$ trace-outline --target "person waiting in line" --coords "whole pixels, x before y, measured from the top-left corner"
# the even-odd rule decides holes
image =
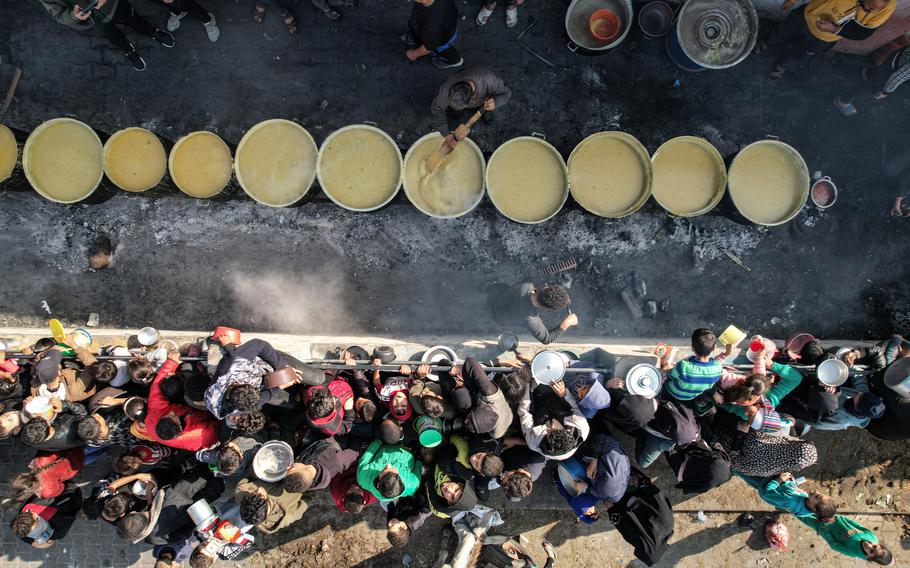
[[[373,494],[380,502],[387,502],[402,497],[407,497],[415,494],[420,484],[422,469],[422,465],[409,450],[401,446],[396,446],[385,444],[380,440],[374,440],[363,453],[359,459],[357,471],[357,480],[361,487]]]
[[[219,440],[219,420],[207,412],[194,409],[185,404],[169,402],[161,391],[160,384],[162,380],[176,370],[180,359],[179,354],[172,352],[152,383],[147,402],[147,411],[144,424],[146,431],[153,441],[175,448],[194,452],[215,445]]]
[[[875,437],[884,440],[901,440],[910,439],[910,398],[888,386],[890,384],[904,384],[910,377],[910,358],[905,357],[896,360],[885,369],[870,376],[868,380],[870,391],[878,397],[885,406],[885,410],[880,417],[872,419],[865,429]]]
[[[365,507],[377,502],[375,496],[361,487],[357,482],[356,477],[357,468],[356,463],[340,474],[333,477],[330,484],[329,489],[332,498],[339,510],[346,513],[355,514],[360,514]]]
[[[879,66],[867,67],[862,70],[862,82],[858,82],[849,95],[835,97],[834,102],[835,107],[845,116],[855,116],[858,112],[854,104],[856,98],[867,95],[876,100],[882,100],[887,98],[910,79],[910,47],[904,47],[884,64]]]
[[[201,6],[196,0],[160,0],[169,10],[169,17],[166,26],[167,31],[172,34],[178,30],[184,17],[191,14],[202,23],[210,42],[217,42],[220,37],[221,31],[217,24],[214,14]]]
[[[768,46],[781,47],[781,52],[770,75],[772,79],[780,79],[793,64],[804,58],[823,53],[833,47],[839,39],[864,40],[871,36],[875,30],[887,21],[894,11],[897,0],[813,0],[807,4],[791,11],[768,42]],[[797,0],[785,0],[780,7],[781,12],[786,12],[795,4]]]
[[[584,467],[588,486],[588,492],[595,497],[603,501],[608,510],[615,503],[622,499],[627,487],[631,470],[630,461],[618,441],[614,437],[604,434],[596,434],[584,444],[577,457]]]
[[[474,357],[469,357],[461,364],[453,366],[443,386],[456,411],[464,417],[464,427],[469,434],[485,434],[494,439],[502,438],[511,426],[513,419],[513,413],[503,394],[493,381],[488,377],[482,365]],[[450,363],[444,360],[439,362],[444,366]]]
[[[64,491],[57,496],[49,499],[35,498],[28,501],[11,521],[12,532],[18,538],[34,548],[43,549],[50,548],[56,542],[66,537],[82,507],[82,495],[80,489],[70,480],[66,485]]]
[[[545,345],[556,341],[563,332],[578,324],[578,317],[570,312],[558,326],[548,329],[540,315],[541,310],[552,311],[564,309],[572,303],[567,291],[559,285],[548,285],[538,289],[531,281],[523,281],[510,287],[499,286],[495,289],[491,289],[493,314],[498,323],[505,326],[520,325],[524,327],[539,341]]]
[[[305,388],[301,394],[301,400],[305,406],[305,416],[310,427],[328,436],[341,436],[350,432],[353,426],[355,416],[354,409],[353,391],[347,382],[340,378],[335,378],[326,386],[312,386]]]
[[[573,397],[567,390],[563,381],[556,381],[548,385],[539,385],[532,392],[528,386],[518,410],[518,416],[522,432],[528,447],[553,460],[564,460],[574,455],[579,446],[588,436],[590,428]]]
[[[519,16],[517,7],[524,3],[524,0],[506,0],[505,13],[505,22],[508,28],[513,28],[518,22]],[[475,20],[476,24],[481,27],[485,26],[489,21],[493,14],[497,5],[497,0],[490,1],[483,4],[481,9],[478,13]]]
[[[79,347],[74,348],[80,369],[62,368],[62,353],[59,347],[54,347],[39,355],[30,384],[30,391],[33,396],[45,396],[73,402],[81,402],[93,396],[97,392],[97,388],[94,377],[99,363],[92,353],[86,349]]]
[[[340,474],[357,461],[359,456],[358,452],[350,449],[342,449],[332,437],[314,442],[302,450],[288,470],[284,483],[287,490],[299,493],[315,491],[328,488],[333,477]]]
[[[801,488],[791,473],[785,472],[774,478],[768,478],[740,475],[749,485],[758,490],[759,497],[776,508],[789,512],[797,517],[815,516],[818,520],[824,523],[831,523],[837,514],[837,508],[832,497],[816,492],[808,493]]]
[[[463,60],[456,47],[458,37],[457,26],[459,18],[455,0],[414,0],[408,24],[408,31],[400,37],[407,46],[406,57],[412,62],[429,55],[434,66],[441,70],[463,66]]]
[[[84,452],[82,448],[75,448],[67,450],[47,453],[35,457],[29,464],[29,471],[15,475],[9,481],[9,488],[13,498],[17,501],[23,502],[31,498],[48,499],[56,497],[64,492],[66,482],[77,475],[84,465]]]
[[[165,48],[174,48],[176,39],[168,32],[158,29],[142,16],[128,0],[98,0],[94,2],[90,0],[38,0],[55,21],[77,31],[84,32],[95,29],[111,43],[123,52],[135,70],[143,71],[147,68],[147,64],[134,45],[117,26],[131,27],[135,32],[153,39]]]
[[[19,434],[19,438],[23,443],[39,450],[48,451],[64,450],[83,446],[84,442],[78,434],[77,423],[88,414],[83,404],[72,402],[62,402],[58,399],[51,399],[51,403],[56,413],[51,423],[44,417],[34,417],[30,419],[23,425]]]
[[[699,328],[694,331],[691,338],[691,344],[693,355],[677,362],[674,366],[665,368],[667,372],[667,379],[663,387],[662,396],[667,399],[681,403],[698,409],[704,400],[710,404],[711,390],[721,378],[723,373],[723,366],[711,356],[716,347],[716,338],[714,333],[707,329]]]
[[[546,458],[538,452],[531,450],[518,438],[505,438],[501,455],[502,465],[502,471],[498,477],[483,484],[487,478],[481,477],[475,478],[475,487],[482,500],[486,500],[485,494],[491,489],[498,487],[503,489],[504,496],[512,502],[518,502],[530,495],[533,490],[534,484],[543,472],[546,464]]]
[[[387,513],[387,538],[392,546],[396,548],[402,548],[406,546],[414,532],[418,530],[432,514],[422,499],[415,497],[404,497],[399,499],[389,502]]]
[[[244,521],[253,525],[261,532],[265,534],[272,534],[300,520],[308,509],[308,505],[305,500],[306,493],[289,491],[282,481],[272,483],[250,478],[244,478],[238,483],[234,497],[235,501],[240,509],[240,516]]]
[[[457,127],[468,120],[475,113],[483,108],[485,121],[490,121],[492,117],[491,112],[506,105],[511,97],[511,91],[502,80],[489,70],[477,67],[463,69],[452,75],[440,86],[431,104],[431,113],[434,125],[438,132],[445,137],[446,142],[453,150],[460,141],[456,135]]]

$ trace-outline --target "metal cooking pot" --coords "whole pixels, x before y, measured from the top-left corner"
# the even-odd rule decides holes
[[[728,170],[728,178],[727,183],[730,196],[739,213],[749,221],[758,225],[775,226],[783,224],[790,221],[798,214],[809,198],[810,180],[809,171],[804,159],[798,151],[791,146],[772,137],[769,139],[756,141],[741,149],[733,160]],[[762,146],[775,146],[789,155],[792,161],[792,165],[801,179],[799,192],[791,208],[783,217],[771,222],[767,221],[763,222],[750,217],[737,202],[736,193],[736,185],[734,174],[741,157],[751,151],[755,151]]]
[[[638,15],[637,20],[639,27],[647,38],[656,38],[666,35],[672,24],[674,12],[673,8],[665,2],[660,0],[649,2],[649,3],[642,7]]]
[[[621,218],[636,212],[646,203],[652,192],[652,163],[647,149],[631,134],[618,131],[601,131],[588,136],[575,147],[569,157],[567,164],[569,180],[569,191],[576,202],[592,214],[607,218]],[[606,139],[621,142],[636,156],[643,175],[643,182],[636,200],[630,205],[624,204],[620,207],[611,202],[610,185],[612,181],[610,169],[616,165],[608,156],[604,156],[601,162],[603,185],[598,186],[599,195],[597,199],[592,199],[589,195],[581,193],[577,188],[577,168],[573,166],[581,152],[585,152],[585,147],[589,147],[588,154],[595,149],[598,142]]]
[[[818,380],[827,386],[836,387],[844,384],[849,376],[849,369],[845,363],[839,359],[834,358],[832,359],[827,359],[818,365],[816,371]]]
[[[680,136],[664,142],[652,156],[652,194],[655,200],[669,213],[684,217],[693,217],[706,214],[720,203],[726,190],[727,180],[727,171],[723,158],[717,149],[708,141],[698,137],[690,136]],[[678,144],[690,144],[696,146],[708,156],[712,164],[712,170],[717,182],[714,188],[714,192],[709,202],[700,207],[684,209],[674,208],[665,198],[662,202],[660,193],[654,190],[658,187],[668,187],[673,183],[660,175],[667,175],[665,169],[663,172],[656,161],[661,152],[668,153],[673,146]],[[706,175],[712,172],[706,171]],[[667,186],[662,185],[667,182]]]
[[[884,376],[884,384],[903,397],[910,397],[910,358],[901,358],[890,365],[886,370]]]
[[[441,214],[433,210],[426,202],[420,194],[420,187],[410,187],[406,174],[402,177],[404,191],[413,205],[423,213],[431,217],[443,219],[456,218],[464,215],[475,209],[482,199],[485,189],[483,175],[480,185],[477,189],[476,196],[471,198],[466,207],[453,214]],[[422,137],[413,144],[406,154],[404,160],[404,168],[406,173],[408,163],[413,157],[414,150],[426,140],[438,141],[440,146],[445,139],[437,132],[433,132]],[[486,162],[482,152],[475,142],[471,138],[467,138],[462,141],[476,154],[481,164],[481,172],[485,171]]]
[[[373,358],[379,358],[382,363],[385,364],[389,363],[395,360],[396,356],[394,349],[390,346],[382,345],[375,348],[372,354]]]
[[[72,204],[88,198],[97,188],[104,176],[103,165],[103,148],[100,139],[92,128],[83,122],[68,118],[56,118],[47,121],[38,126],[29,136],[22,151],[22,167],[27,180],[37,193],[49,200],[63,204]],[[90,184],[86,186],[87,190],[77,196],[58,196],[53,194],[51,190],[45,187],[39,182],[40,172],[34,170],[46,161],[38,158],[39,163],[35,164],[35,156],[40,155],[40,150],[36,151],[35,147],[40,145],[41,136],[44,131],[53,129],[58,126],[67,123],[85,130],[90,136],[89,144],[97,150],[98,159],[97,164],[97,179],[92,179]],[[86,151],[85,156],[92,155]]]
[[[284,367],[286,368],[279,369],[265,375],[264,382],[269,389],[296,382],[298,380],[298,376],[295,370],[291,367]]]
[[[281,119],[271,119],[259,123],[252,127],[243,137],[238,144],[235,154],[234,167],[235,175],[244,192],[260,204],[272,207],[286,207],[292,205],[304,197],[311,187],[316,176],[316,158],[318,151],[317,145],[308,131],[300,125],[292,121]],[[254,146],[256,134],[261,131],[265,131],[276,126],[289,126],[300,134],[299,144],[287,144],[284,151],[288,153],[284,156],[272,156],[271,160],[288,159],[296,149],[298,155],[312,155],[312,160],[308,163],[296,164],[298,170],[305,166],[311,168],[309,174],[303,179],[296,179],[299,183],[294,193],[284,200],[277,200],[267,192],[263,195],[263,188],[253,186],[248,176],[250,169],[261,168],[267,165],[250,161],[254,158],[248,158],[246,148]],[[293,181],[294,173],[286,175],[285,179],[276,180],[272,182],[281,184]]]
[[[633,21],[633,10],[631,0],[572,0],[567,10],[565,18],[565,26],[569,41],[567,46],[571,51],[576,52],[580,49],[588,52],[602,53],[620,44],[626,37]],[[590,31],[589,22],[593,13],[601,9],[609,9],[619,16],[621,32],[611,40],[603,41],[594,37]]]
[[[531,136],[522,136],[511,139],[499,146],[491,156],[484,174],[487,192],[490,199],[499,212],[511,220],[519,223],[530,224],[537,224],[548,220],[555,216],[562,209],[569,194],[568,181],[568,171],[564,159],[557,149],[545,140],[543,135],[533,132]],[[562,191],[562,196],[557,207],[550,211],[541,218],[531,219],[522,219],[516,218],[515,214],[509,211],[509,205],[508,194],[514,194],[516,188],[512,187],[499,188],[490,184],[491,171],[496,171],[497,157],[501,153],[506,153],[509,146],[520,141],[531,141],[547,149],[555,158],[565,180],[565,184]]]
[[[734,66],[742,61],[753,51],[758,35],[758,15],[751,0],[727,0],[720,2],[713,0],[686,0],[679,10],[673,28],[667,36],[666,47],[668,55],[675,64],[684,70],[696,72],[706,69],[722,69]]]

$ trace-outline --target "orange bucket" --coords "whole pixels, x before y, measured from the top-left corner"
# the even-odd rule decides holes
[[[591,16],[589,20],[589,29],[593,37],[601,41],[609,41],[615,38],[621,32],[621,24],[619,16],[613,11],[609,9],[597,9]]]

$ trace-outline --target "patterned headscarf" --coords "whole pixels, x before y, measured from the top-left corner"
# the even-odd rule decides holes
[[[219,377],[216,382],[207,388],[204,397],[204,402],[208,410],[219,419],[225,418],[221,408],[225,393],[229,387],[235,384],[250,384],[261,388],[263,378],[272,368],[265,363],[258,360],[252,361],[243,358],[237,357],[232,363],[227,373]]]

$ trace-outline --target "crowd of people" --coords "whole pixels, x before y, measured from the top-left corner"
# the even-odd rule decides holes
[[[160,568],[173,568],[183,561],[201,568],[255,546],[257,533],[274,534],[305,516],[312,492],[327,490],[340,511],[355,516],[371,505],[386,510],[388,541],[397,548],[419,538],[422,524],[432,516],[453,520],[491,503],[495,491],[512,501],[531,499],[552,482],[582,523],[594,523],[606,516],[645,564],[660,560],[674,531],[673,507],[645,471],[662,456],[676,474],[677,486],[687,495],[709,491],[737,475],[756,489],[761,498],[815,530],[836,552],[884,565],[893,563],[893,556],[872,531],[839,514],[834,496],[802,489],[795,474],[816,462],[819,449],[803,437],[812,429],[862,428],[885,440],[910,439],[910,398],[888,386],[910,382],[910,342],[897,335],[869,348],[827,348],[807,332],[792,335],[782,347],[766,340],[754,355],[750,373],[736,371],[734,345],[719,351],[714,332],[698,328],[692,335],[692,356],[663,363],[664,387],[654,396],[631,393],[614,371],[618,358],[600,348],[575,356],[562,380],[537,380],[524,353],[483,363],[472,358],[379,367],[397,359],[390,348],[339,347],[340,366],[303,362],[259,339],[241,341],[240,331],[219,327],[211,336],[190,344],[106,346],[93,353],[70,335],[59,341],[45,337],[17,354],[0,355],[0,436],[34,449],[34,458],[9,480],[10,499],[20,510],[10,523],[13,534],[36,549],[52,547],[82,515],[112,524],[120,538],[152,545]],[[263,444],[278,440],[292,448],[294,460],[275,478],[261,479],[252,463]],[[518,295],[527,306],[568,304],[568,294],[556,285],[533,289],[520,285],[499,292],[498,296]],[[849,381],[837,388],[820,383],[811,369],[834,356],[851,368]],[[86,465],[94,463],[105,471],[85,493],[74,483]],[[200,499],[218,509],[207,522],[194,516]],[[520,547],[513,543],[499,549],[514,560]],[[634,457],[623,450],[622,439],[634,440]],[[556,552],[545,542],[552,563]]]

